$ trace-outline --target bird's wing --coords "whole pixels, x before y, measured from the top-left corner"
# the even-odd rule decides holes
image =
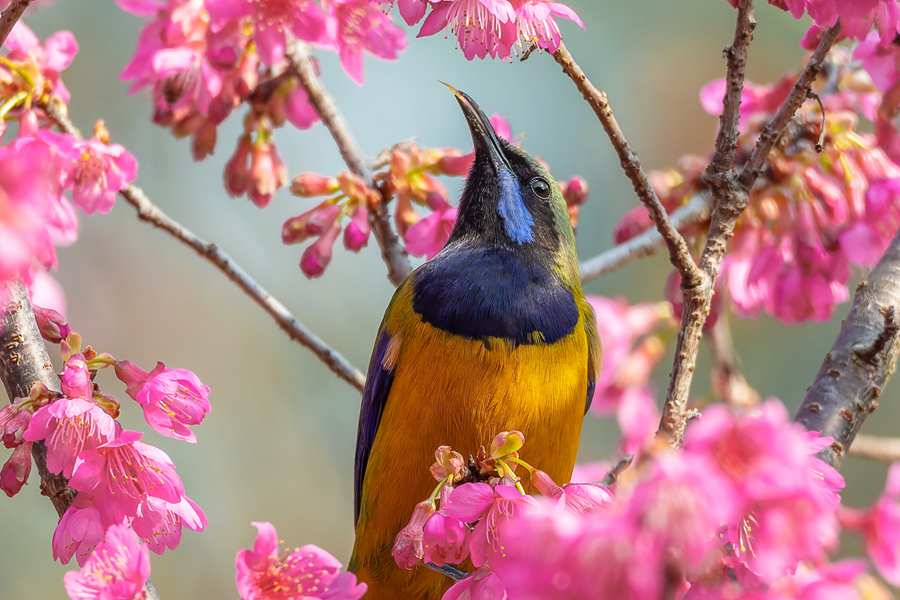
[[[354,493],[355,508],[354,525],[358,521],[361,506],[363,482],[368,461],[385,405],[394,377],[394,370],[385,367],[384,358],[392,338],[382,325],[369,365],[361,406],[358,429],[355,462]]]
[[[588,382],[585,412],[590,408],[602,363],[602,349],[594,312],[590,304],[586,300],[584,303],[586,309],[583,316],[583,321],[588,342]]]

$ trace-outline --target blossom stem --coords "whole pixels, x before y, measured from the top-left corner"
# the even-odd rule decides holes
[[[535,469],[530,465],[526,462],[516,457],[510,456],[504,460],[509,460],[524,467],[529,473],[529,474],[533,474]]]
[[[159,207],[152,203],[143,191],[132,183],[119,192],[137,211],[139,219],[160,228],[191,248],[216,267],[269,314],[290,338],[311,350],[333,372],[361,392],[365,384],[365,376],[339,353],[331,348],[288,311],[286,307],[259,284],[215,243],[208,243],[164,213]],[[43,107],[63,132],[80,137],[68,117],[58,104],[52,100]]]
[[[323,86],[312,62],[309,45],[295,40],[286,54],[297,73],[299,79],[318,115],[333,137],[346,164],[352,172],[372,184],[373,189],[379,190],[378,186],[374,184],[371,171],[352,136],[348,125],[341,114],[334,100]],[[400,240],[391,227],[386,205],[388,199],[380,190],[381,201],[374,211],[370,206],[369,215],[370,225],[381,250],[382,258],[388,269],[388,278],[397,287],[412,270],[407,253],[402,246]]]
[[[650,228],[640,234],[597,255],[580,263],[579,268],[582,283],[588,282],[610,273],[638,259],[653,255],[663,243],[663,238],[657,229]],[[707,193],[701,193],[694,196],[685,204],[674,211],[669,217],[673,226],[680,231],[685,228],[709,219],[712,206],[712,196]]]
[[[8,58],[0,56],[0,64],[2,64],[21,77],[28,83],[29,87],[34,87],[34,80],[29,72],[11,61]]]
[[[650,184],[637,156],[630,147],[613,114],[606,93],[598,89],[590,82],[562,42],[553,55],[566,75],[570,77],[596,114],[620,158],[621,165],[630,179],[639,198],[648,210],[669,251],[671,262],[682,275],[683,281],[695,286],[699,284],[701,275],[690,253],[685,240],[672,223],[657,195]]]
[[[29,93],[25,91],[20,91],[4,102],[0,107],[0,119],[5,118],[10,111],[29,96]]]

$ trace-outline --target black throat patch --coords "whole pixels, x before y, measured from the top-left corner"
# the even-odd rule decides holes
[[[540,343],[552,344],[572,332],[578,321],[578,309],[573,295],[542,265],[524,260],[508,250],[496,247],[466,249],[439,255],[419,269],[413,282],[413,308],[425,322],[444,331],[473,340],[485,340],[490,337],[505,338],[516,346]]]

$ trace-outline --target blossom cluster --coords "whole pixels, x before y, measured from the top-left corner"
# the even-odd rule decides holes
[[[258,0],[251,2],[240,0],[119,0],[119,5],[129,13],[153,19],[143,30],[134,55],[120,77],[133,81],[131,93],[150,88],[154,105],[154,121],[181,137],[192,136],[192,154],[199,161],[214,152],[218,126],[244,102],[249,106],[241,136],[224,172],[226,190],[235,198],[246,194],[258,207],[267,205],[275,191],[287,183],[287,170],[274,145],[273,130],[288,122],[301,129],[309,129],[319,118],[297,76],[295,63],[291,58],[293,41],[308,42],[337,52],[348,75],[359,84],[363,84],[363,54],[367,52],[383,59],[395,59],[406,43],[403,33],[376,4],[367,0]]]
[[[279,539],[274,526],[267,522],[252,522],[259,532],[253,548],[240,551],[237,555],[235,563],[237,588],[241,600],[274,600],[278,599],[319,600],[358,600],[366,592],[367,584],[356,582],[356,576],[347,572],[340,573],[341,563],[325,550],[313,545],[306,545],[290,551],[279,551]]]
[[[309,279],[321,276],[332,258],[334,245],[342,230],[344,247],[356,253],[367,244],[370,233],[370,217],[386,202],[394,199],[393,218],[397,231],[403,239],[407,253],[429,260],[441,250],[449,238],[456,221],[456,207],[450,204],[447,190],[438,177],[442,175],[460,177],[466,176],[474,158],[474,151],[466,153],[454,148],[422,149],[414,142],[404,142],[386,150],[370,185],[354,173],[342,172],[335,178],[313,173],[302,173],[293,179],[290,190],[294,195],[305,198],[328,197],[314,207],[285,221],[282,230],[282,241],[286,244],[297,244],[316,238],[303,252],[300,263],[301,270]],[[577,225],[580,208],[590,193],[583,177],[575,176],[559,185],[566,202],[573,227]],[[489,119],[498,136],[513,143],[511,128],[506,120],[496,114]],[[429,211],[423,218],[416,210],[416,205]]]
[[[460,598],[583,599],[674,597],[692,599],[754,598],[760,600],[875,597],[862,592],[888,594],[882,583],[868,574],[861,559],[830,563],[827,553],[836,549],[840,527],[864,533],[867,551],[881,574],[894,583],[900,570],[898,530],[900,465],[892,468],[886,492],[867,512],[840,507],[838,493],[845,485],[839,473],[814,455],[833,441],[792,423],[783,405],[772,398],[757,407],[740,411],[714,404],[687,427],[683,449],[647,448],[631,468],[620,475],[613,492],[595,484],[556,485],[546,474],[520,461],[517,452],[525,441],[519,432],[503,432],[474,462],[464,463],[462,456],[446,447],[439,448],[431,471],[439,483],[432,497],[417,505],[409,523],[395,539],[394,554],[398,567],[410,569],[421,561],[457,565],[469,557],[477,570],[445,593],[444,600]],[[529,471],[530,484],[541,496],[527,494],[513,468],[518,464]]]
[[[751,191],[748,208],[737,222],[732,250],[723,261],[722,275],[737,314],[753,318],[763,309],[786,323],[828,320],[836,303],[847,300],[850,265],[874,266],[900,225],[900,156],[889,143],[898,138],[896,124],[879,116],[883,96],[866,71],[867,64],[854,61],[846,48],[836,48],[828,57],[828,82],[823,78],[816,84],[825,112],[824,118],[817,102],[805,102],[771,153],[768,162]],[[794,80],[788,75],[770,86],[745,82],[741,103],[740,135],[735,161],[739,165],[748,159],[763,128],[786,99]],[[650,180],[669,211],[709,189],[704,177],[706,158],[689,156],[682,159],[677,169],[653,173]],[[647,226],[646,211],[641,208],[626,214],[616,231],[619,243]],[[710,114],[720,114],[725,81],[709,83],[701,92],[701,103]],[[876,131],[870,134],[859,130],[860,118],[876,122]],[[860,48],[861,57],[872,57],[872,47]]]
[[[47,112],[47,106],[67,101],[69,94],[59,75],[69,66],[79,48],[71,33],[64,31],[52,35],[43,44],[24,23],[18,22],[5,42],[7,52],[0,59],[0,135],[4,134],[7,120],[18,119],[17,137],[0,146],[0,202],[4,207],[0,214],[0,237],[4,242],[0,251],[0,289],[5,289],[4,282],[21,275],[29,284],[46,271],[57,267],[55,245],[69,243],[77,239],[77,218],[74,205],[86,214],[105,213],[112,209],[116,193],[136,178],[137,162],[120,144],[110,144],[109,135],[102,123],[98,121],[92,139],[81,141],[71,135],[54,133],[51,129],[55,124]]]
[[[801,44],[813,50],[825,29],[835,25],[840,19],[841,31],[839,39],[863,39],[874,27],[878,33],[882,45],[886,47],[892,43],[900,28],[900,10],[897,0],[769,0],[769,3],[791,13],[794,18],[799,19],[806,13],[814,21]],[[737,6],[738,0],[728,0],[733,6]]]
[[[533,48],[544,49],[552,53],[558,50],[562,37],[556,17],[567,19],[584,28],[582,21],[571,8],[562,3],[549,0],[392,0],[391,4],[397,3],[401,15],[408,25],[414,26],[424,19],[417,37],[431,36],[449,28],[468,60],[487,57],[505,59],[516,51],[523,52]]]
[[[196,439],[189,426],[198,425],[210,411],[209,390],[192,372],[181,369],[168,369],[160,362],[149,374],[130,361],[115,359],[107,353],[99,354],[89,346],[82,349],[80,335],[71,332],[61,315],[52,314],[43,321],[42,332],[48,340],[59,341],[64,365],[59,393],[35,383],[28,398],[19,398],[0,410],[0,434],[6,447],[15,449],[0,471],[0,488],[10,497],[19,492],[30,474],[32,444],[42,441],[46,448],[46,467],[52,473],[65,477],[76,496],[60,520],[52,539],[53,557],[65,564],[74,556],[86,577],[107,567],[97,566],[97,560],[111,568],[115,566],[100,555],[112,536],[119,539],[137,534],[145,542],[139,551],[137,538],[125,544],[133,556],[151,550],[158,554],[179,545],[183,527],[200,531],[207,525],[203,511],[189,498],[170,458],[162,450],[141,441],[142,433],[123,429],[117,420],[121,406],[114,397],[103,394],[94,380],[99,370],[113,366],[119,379],[127,385],[126,393],[140,405],[150,426],[163,435],[192,442]],[[109,581],[108,585],[123,585],[121,578]],[[131,527],[135,533],[123,533],[119,529]]]

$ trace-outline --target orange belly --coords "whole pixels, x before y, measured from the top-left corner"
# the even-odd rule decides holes
[[[395,367],[395,375],[369,459],[363,485],[361,508],[350,569],[370,587],[366,597],[371,600],[437,600],[453,582],[421,565],[411,572],[398,569],[390,553],[395,535],[407,524],[415,505],[428,497],[436,484],[429,471],[437,446],[448,445],[466,457],[489,445],[496,432],[518,430],[524,433],[525,443],[520,458],[550,474],[558,484],[569,481],[576,458],[587,391],[588,345],[581,319],[572,334],[553,344],[521,345],[514,349],[503,340],[473,341],[451,335],[422,322],[416,315],[397,309],[384,325],[396,345],[388,358]]]

